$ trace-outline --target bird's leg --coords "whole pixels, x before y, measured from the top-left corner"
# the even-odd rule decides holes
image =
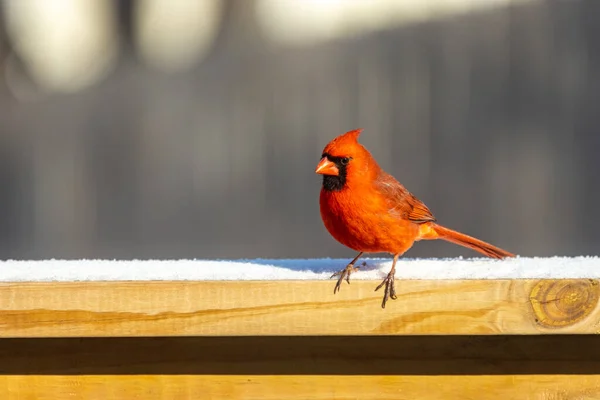
[[[395,288],[395,267],[399,254],[395,254],[393,260],[392,268],[385,279],[376,287],[375,291],[379,290],[385,283],[385,288],[384,297],[382,303],[382,308],[385,308],[386,303],[389,297],[393,300],[397,299]]]
[[[340,271],[333,274],[330,279],[338,275],[340,276],[334,288],[334,294],[339,291],[341,286],[341,283],[345,278],[349,285],[350,281],[350,275],[358,270],[361,267],[355,267],[354,264],[363,253],[364,252],[360,252],[344,269]]]

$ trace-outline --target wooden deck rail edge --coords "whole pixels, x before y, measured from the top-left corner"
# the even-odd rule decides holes
[[[543,400],[600,398],[600,353],[598,280],[410,280],[397,282],[397,299],[381,309],[381,293],[373,291],[378,281],[353,281],[334,296],[332,281],[144,282],[0,283],[0,398],[10,400],[34,399],[38,400],[71,399],[101,400],[160,399],[326,399],[357,398],[406,400],[461,399],[530,399]]]
[[[355,280],[349,285],[345,283],[339,293],[333,295],[333,281],[184,281],[58,282],[0,283],[0,338],[136,337],[161,336],[216,336],[381,335],[496,335],[595,334],[600,332],[599,281],[590,279],[549,280],[406,280],[397,282],[397,300],[388,302],[386,309],[380,308],[382,292],[373,292],[377,282]]]
[[[0,398],[11,400],[33,399],[38,400],[73,399],[102,400],[269,399],[391,399],[395,400],[434,399],[486,399],[579,400],[600,398],[600,335],[478,335],[474,336],[424,335],[401,335],[397,336],[279,336],[107,338],[0,339]]]

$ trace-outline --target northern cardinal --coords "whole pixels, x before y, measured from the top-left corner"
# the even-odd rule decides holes
[[[388,298],[396,299],[394,279],[396,263],[399,257],[412,247],[414,241],[441,239],[472,249],[489,257],[496,258],[514,257],[514,254],[477,239],[439,225],[430,210],[391,175],[387,173],[380,167],[367,149],[357,141],[362,129],[357,129],[345,133],[335,138],[326,145],[315,171],[323,176],[320,194],[320,213],[326,229],[337,241],[359,253],[344,269],[331,276],[340,276],[334,288],[334,294],[339,290],[344,278],[350,283],[350,275],[358,269],[353,265],[365,253],[392,253],[393,263],[388,275],[374,290],[378,291],[385,283],[385,291],[381,307],[385,308]]]

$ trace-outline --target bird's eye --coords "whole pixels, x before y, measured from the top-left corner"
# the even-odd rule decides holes
[[[342,165],[347,165],[349,162],[351,158],[349,157],[345,157],[340,160],[340,161]]]

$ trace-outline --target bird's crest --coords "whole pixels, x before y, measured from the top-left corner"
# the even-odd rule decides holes
[[[362,128],[358,128],[347,132],[340,136],[341,137],[347,138],[349,140],[358,141],[358,138],[363,130]]]
[[[360,128],[359,129],[355,129],[342,134],[335,138],[325,147],[324,152],[328,153],[332,155],[345,155],[346,152],[351,149],[356,149],[358,142],[358,137],[364,129]]]

